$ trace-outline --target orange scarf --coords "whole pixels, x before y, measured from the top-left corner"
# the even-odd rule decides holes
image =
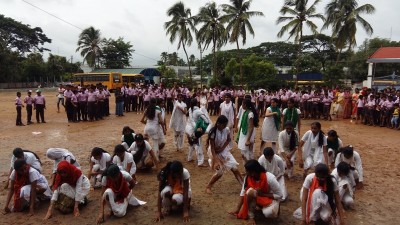
[[[109,177],[107,177],[107,182],[106,186],[107,188],[111,188],[115,195],[115,202],[119,203],[123,203],[125,199],[129,194],[131,190],[129,189],[128,184],[122,174],[123,173],[119,173],[117,176],[117,180],[116,178],[115,180]]]
[[[20,196],[21,188],[24,186],[29,184],[29,175],[30,165],[27,165],[27,167],[28,173],[21,176],[15,171],[14,190],[14,207],[13,211],[16,212],[20,212],[22,209],[22,199]]]
[[[313,177],[312,183],[310,187],[307,202],[307,218],[306,216],[307,223],[310,223],[311,205],[313,192],[317,189],[321,189],[323,191],[327,191],[326,181],[325,184],[322,186],[320,186],[318,180],[316,176]],[[329,179],[330,179],[330,177],[326,178]]]
[[[168,183],[171,187],[173,192],[173,194],[183,194],[183,189],[182,180],[180,179],[174,179],[172,176],[172,174],[170,174],[167,179]]]
[[[245,182],[245,194],[243,197],[243,203],[241,208],[237,216],[238,219],[247,219],[248,217],[248,212],[247,197],[246,193],[249,188],[252,188],[256,190],[261,190],[262,193],[268,193],[269,191],[268,182],[267,178],[266,173],[261,173],[260,176],[260,180],[257,182],[254,178],[247,176],[246,175]],[[273,201],[273,199],[268,197],[261,196],[257,196],[256,199],[256,204],[263,207],[270,205]]]

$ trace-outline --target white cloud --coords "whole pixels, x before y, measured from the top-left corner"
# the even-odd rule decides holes
[[[152,65],[156,63],[155,59],[159,59],[160,53],[164,51],[172,52],[177,50],[176,43],[170,43],[163,26],[169,19],[166,14],[167,9],[173,5],[178,0],[121,0],[117,1],[95,0],[25,0],[82,29],[91,26],[100,29],[104,38],[114,38],[123,37],[125,41],[130,41],[137,53],[133,55],[133,65]],[[73,56],[75,60],[81,60],[80,54],[75,51],[80,30],[20,0],[0,0],[1,13],[25,24],[29,24],[33,27],[41,27],[46,35],[52,39],[52,43],[45,46],[54,54],[58,54],[68,57]],[[263,42],[272,41],[287,41],[287,35],[278,40],[276,35],[281,27],[275,23],[284,0],[254,0],[251,7],[251,11],[262,11],[266,16],[251,19],[255,33],[255,37],[248,35],[245,47],[255,46]],[[373,37],[390,38],[400,42],[400,28],[396,26],[400,18],[398,11],[400,7],[400,0],[370,1],[359,1],[359,4],[371,3],[376,7],[376,13],[372,15],[364,15],[365,19],[370,22],[374,29]],[[192,14],[196,14],[201,7],[211,0],[183,0],[184,4],[192,9]],[[364,31],[360,28],[357,34],[357,41],[360,45],[364,39],[368,37]],[[195,42],[188,49],[188,53],[200,56]],[[323,14],[323,9],[328,0],[323,0],[317,9]],[[229,3],[229,0],[217,0],[217,4]],[[184,58],[184,51],[179,49],[178,53],[180,57]],[[235,45],[227,45],[223,49],[235,48]]]

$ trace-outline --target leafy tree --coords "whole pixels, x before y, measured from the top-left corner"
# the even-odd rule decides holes
[[[164,27],[166,30],[166,35],[170,35],[170,42],[173,43],[178,38],[178,50],[182,46],[186,56],[189,67],[190,80],[192,83],[192,76],[191,67],[189,61],[189,57],[186,50],[186,46],[190,46],[193,40],[193,37],[191,31],[195,30],[194,21],[194,17],[193,19],[191,15],[191,11],[189,8],[185,8],[184,2],[178,2],[171,7],[167,11],[167,16],[172,17],[171,20],[165,23]]]
[[[322,34],[317,34],[315,35],[303,36],[303,41],[302,52],[306,52],[319,61],[320,61],[322,68],[323,71],[325,71],[326,63],[329,62],[333,62],[335,59],[336,54],[335,47],[332,43],[332,38],[326,35]]]
[[[0,14],[0,44],[3,48],[7,48],[11,50],[16,50],[17,52],[22,54],[27,52],[38,51],[38,52],[49,51],[49,49],[42,47],[40,47],[46,43],[51,43],[51,39],[50,39],[45,35],[40,27],[31,28],[30,25],[20,23],[11,18],[5,16]]]
[[[205,48],[200,50],[202,51],[208,48],[210,44],[212,44],[213,64],[213,72],[215,77],[217,75],[216,58],[216,50],[218,50],[224,45],[225,45],[229,37],[229,35],[226,31],[223,23],[221,18],[221,11],[217,7],[215,2],[207,3],[206,6],[200,8],[200,10],[196,18],[196,24],[202,24],[197,34],[198,40],[203,46]]]
[[[172,87],[172,86],[174,83],[179,81],[179,80],[176,73],[175,74],[175,70],[164,65],[159,66],[157,69],[161,74],[162,83],[167,87]]]
[[[356,40],[357,24],[360,24],[363,29],[368,33],[366,34],[372,35],[373,31],[372,27],[365,19],[361,17],[361,14],[373,14],[375,10],[374,6],[370,4],[365,4],[361,6],[358,6],[357,0],[333,0],[329,3],[328,3],[325,9],[325,13],[327,18],[323,27],[324,28],[331,27],[335,45],[339,52],[336,63],[338,63],[340,55],[342,49],[348,46],[348,52],[356,45]]]
[[[131,66],[129,61],[132,57],[132,52],[134,51],[130,42],[125,42],[123,38],[119,37],[117,40],[111,39],[111,38],[107,40],[103,40],[104,46],[102,49],[101,60],[101,64],[106,68],[123,68]]]
[[[333,66],[328,67],[324,75],[324,77],[323,79],[326,86],[334,88],[335,87],[344,83],[341,80],[345,78],[344,74],[343,67],[337,65],[333,65]]]
[[[315,0],[311,6],[307,8],[308,0],[285,0],[284,6],[281,8],[280,12],[282,15],[277,20],[277,24],[285,22],[289,22],[283,26],[276,36],[281,37],[286,33],[289,33],[289,39],[294,36],[294,41],[299,44],[299,55],[300,55],[302,47],[301,48],[303,34],[304,24],[311,29],[312,34],[318,34],[317,26],[311,19],[319,19],[324,20],[323,14],[316,13],[316,6],[321,0]],[[285,16],[288,14],[290,16]]]
[[[242,66],[239,48],[239,39],[242,38],[242,44],[245,45],[247,37],[247,32],[254,36],[254,31],[249,19],[254,16],[264,16],[263,12],[255,11],[249,11],[251,3],[251,0],[230,0],[231,4],[223,4],[222,6],[225,13],[221,18],[221,22],[227,22],[226,30],[230,35],[229,42],[236,43],[237,49],[237,58],[240,64],[240,78],[243,85],[243,66]]]
[[[297,68],[298,72],[298,73],[303,72],[320,72],[321,68],[321,63],[310,55],[311,54],[303,54],[296,60],[294,66]]]
[[[101,54],[101,48],[102,42],[100,30],[96,29],[92,26],[88,28],[82,31],[82,32],[79,36],[78,45],[78,49],[77,47],[76,52],[80,51],[81,55],[84,59],[83,58],[83,63],[86,61],[89,66],[93,68],[99,66],[99,60],[98,60]]]
[[[298,45],[292,43],[280,42],[265,42],[257,46],[249,48],[249,50],[257,55],[262,55],[265,59],[265,60],[273,62],[275,65],[280,66],[288,66],[293,65],[298,49]]]

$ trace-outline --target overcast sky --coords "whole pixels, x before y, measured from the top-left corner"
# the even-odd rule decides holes
[[[62,55],[68,58],[73,57],[73,61],[82,61],[80,54],[75,52],[79,35],[82,29],[92,26],[101,31],[102,37],[107,38],[114,38],[123,37],[125,41],[130,41],[136,51],[133,55],[132,66],[147,66],[156,64],[156,60],[159,60],[161,51],[172,52],[177,51],[177,43],[169,43],[169,39],[165,34],[164,23],[169,20],[166,14],[167,9],[173,5],[178,0],[0,0],[0,13],[12,18],[25,24],[29,24],[33,27],[41,27],[47,36],[52,39],[52,43],[45,46],[50,49],[52,54]],[[252,0],[251,11],[260,11],[264,13],[265,17],[254,17],[250,19],[255,32],[255,37],[248,36],[245,48],[259,45],[261,42],[287,41],[287,35],[280,39],[276,35],[282,25],[276,25],[276,19],[280,16],[279,12],[284,0]],[[371,3],[376,7],[376,14],[363,16],[372,26],[374,30],[372,37],[390,38],[395,41],[400,41],[399,11],[400,5],[400,0],[358,0],[359,4]],[[197,13],[199,8],[211,0],[183,0],[185,6],[191,8],[193,15]],[[357,33],[357,41],[360,45],[365,38],[370,38],[360,27]],[[199,59],[199,52],[195,43],[188,50],[188,55],[193,54]],[[26,3],[26,1],[74,25],[70,25]],[[318,7],[321,14],[329,0],[322,0]],[[184,50],[178,50],[178,56],[185,59]],[[229,3],[229,0],[216,0],[216,4]],[[222,49],[233,49],[236,45],[227,45]],[[324,33],[329,34],[325,29]],[[210,52],[211,48],[206,53]]]

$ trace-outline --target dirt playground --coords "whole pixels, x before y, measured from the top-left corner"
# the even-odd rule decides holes
[[[128,125],[137,132],[143,132],[144,125],[140,123],[141,114],[132,112],[126,113],[124,117],[115,117],[114,97],[111,98],[110,110],[112,115],[100,121],[92,122],[68,123],[65,112],[57,113],[56,102],[56,91],[42,90],[47,102],[45,113],[46,124],[34,124],[22,127],[15,125],[16,112],[14,102],[16,96],[14,92],[0,92],[0,206],[3,211],[6,196],[8,191],[3,189],[8,174],[12,152],[15,146],[34,151],[40,156],[43,163],[44,175],[49,179],[53,162],[45,157],[46,150],[51,147],[59,147],[68,149],[76,156],[86,175],[89,169],[89,153],[93,147],[98,146],[112,153],[115,145],[120,143],[122,127]],[[355,193],[355,209],[346,211],[346,225],[400,225],[399,213],[400,209],[400,175],[399,166],[400,144],[400,131],[384,128],[367,126],[353,123],[349,120],[321,121],[324,132],[335,128],[345,145],[352,144],[360,154],[363,161],[364,173],[364,189]],[[245,222],[234,218],[226,213],[236,206],[241,188],[231,173],[227,173],[215,184],[212,195],[205,193],[206,185],[214,172],[209,168],[198,168],[195,163],[186,162],[187,151],[177,153],[173,145],[172,132],[167,130],[167,144],[163,154],[164,158],[161,162],[160,168],[170,160],[180,160],[189,171],[191,175],[191,185],[193,193],[190,215],[190,224],[213,224],[217,225],[230,224],[244,224]],[[50,203],[46,202],[39,204],[35,211],[35,215],[29,218],[27,212],[4,215],[0,214],[0,224],[13,224],[48,225],[52,224],[85,225],[95,224],[100,208],[100,190],[96,190],[89,193],[89,204],[81,210],[81,217],[75,218],[71,215],[62,215],[56,210],[50,220],[43,220]],[[127,215],[122,218],[111,218],[106,220],[105,224],[154,224],[153,220],[156,213],[157,190],[156,169],[150,172],[137,174],[139,183],[133,190],[135,196],[148,203],[144,206],[128,208]],[[300,207],[299,192],[302,185],[301,171],[296,163],[295,178],[286,181],[289,195],[289,199],[281,204],[280,218],[272,220],[267,220],[261,215],[256,216],[256,224],[273,224],[280,225],[301,224],[292,215],[296,208]],[[183,224],[181,213],[175,213],[165,218],[158,224]],[[301,135],[310,128],[311,120],[302,120]],[[234,148],[233,154],[240,164],[240,168],[243,173],[243,166],[238,148]],[[260,155],[258,147],[260,143],[260,128],[257,128],[256,156]],[[26,124],[26,112],[24,107],[23,112],[23,123]],[[22,90],[22,99],[26,96],[25,90]]]

